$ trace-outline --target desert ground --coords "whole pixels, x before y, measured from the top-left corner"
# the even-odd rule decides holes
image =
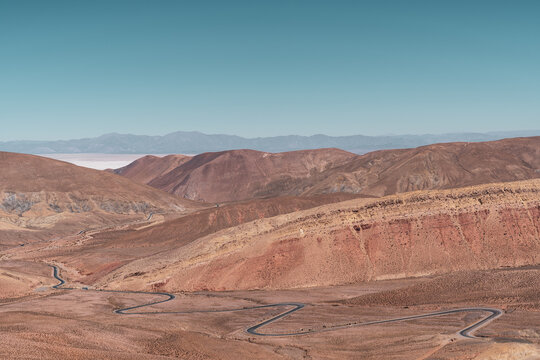
[[[536,154],[540,137],[475,145],[457,144],[357,156],[334,149],[268,155],[247,151],[213,153],[194,156],[144,157],[120,170],[98,171],[31,155],[0,153],[0,197],[0,359],[474,359],[540,359],[540,182]],[[190,173],[204,183],[204,177],[220,172],[219,186],[190,184]],[[278,159],[305,164],[292,170]],[[458,151],[460,156],[441,155],[440,148]],[[367,191],[345,191],[350,183]],[[266,173],[274,174],[268,182],[260,182]]]
[[[180,292],[171,301],[130,311],[147,314],[116,314],[113,310],[162,300],[164,295],[102,292],[71,282],[66,278],[65,288],[52,289],[59,281],[52,276],[52,268],[44,263],[17,261],[2,261],[2,288],[20,289],[27,285],[26,291],[4,298],[0,307],[1,319],[0,357],[4,358],[37,359],[77,358],[84,359],[161,359],[172,358],[195,359],[358,359],[537,359],[540,355],[540,303],[537,293],[540,267],[506,269],[495,272],[477,271],[458,273],[457,278],[469,280],[462,282],[450,281],[446,275],[369,282],[353,285],[274,291]],[[502,315],[474,332],[474,338],[466,338],[458,332],[488,316],[485,311],[471,311],[378,324],[370,322],[434,313],[444,310],[475,308],[480,302],[483,306],[502,310]],[[245,330],[292,308],[286,305],[269,308],[255,308],[263,304],[302,303],[305,307],[258,330],[262,333],[276,336],[251,335]],[[470,291],[487,286],[485,291]],[[523,282],[528,287],[520,289]]]

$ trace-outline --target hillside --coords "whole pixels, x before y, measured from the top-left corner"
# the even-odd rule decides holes
[[[532,179],[540,177],[540,137],[530,137],[528,138],[515,138],[483,143],[453,143],[435,144],[412,149],[380,151],[367,154],[356,158],[344,165],[330,169],[313,178],[307,179],[296,186],[297,193],[308,188],[302,194],[325,193],[337,191],[359,193],[375,196],[382,196],[416,190],[445,189],[490,183]]]
[[[45,252],[41,252],[40,256],[49,259],[53,258],[69,267],[77,270],[77,280],[90,284],[100,277],[129,262],[156,254],[173,251],[198,239],[221,230],[252,221],[311,208],[325,204],[333,203],[358,198],[353,194],[329,194],[311,197],[280,197],[268,199],[259,199],[229,204],[223,206],[204,209],[176,218],[163,221],[158,221],[159,216],[154,217],[156,221],[152,224],[136,224],[130,227],[82,235],[67,240],[67,244],[62,247]],[[26,254],[22,251],[22,258],[26,259]]]
[[[184,156],[163,158],[145,157],[116,172],[122,175],[187,199],[215,202],[237,201],[257,197],[269,197],[289,195],[300,196],[342,192],[362,194],[369,196],[382,196],[417,190],[444,189],[489,183],[524,180],[540,177],[540,137],[515,138],[483,143],[450,143],[436,144],[409,149],[379,151],[360,156],[335,149],[310,150],[271,154],[249,150],[239,150],[202,154],[187,160]],[[182,163],[175,167],[175,162]]]
[[[113,172],[128,178],[133,181],[143,184],[147,184],[154,179],[163,175],[183,164],[191,159],[191,156],[179,155],[170,155],[162,157],[148,155],[136,160],[127,166],[114,170]]]
[[[0,231],[2,235],[2,245],[6,246],[7,239],[25,242],[29,239],[57,236],[68,231],[80,230],[88,226],[113,222],[123,218],[144,218],[155,212],[180,212],[199,207],[200,205],[175,197],[153,188],[135,183],[127,179],[109,173],[76,166],[68,163],[32,155],[0,152],[0,166],[3,170],[0,174]]]
[[[311,176],[328,168],[342,164],[349,160],[353,159],[356,155],[337,149],[319,149],[272,154],[250,150],[235,150],[213,153],[206,153],[196,156],[165,174],[157,177],[148,183],[151,186],[188,199],[209,202],[222,202],[244,200],[259,196],[260,192],[264,190],[266,196],[273,196],[290,195],[288,190],[288,183]]]
[[[248,223],[200,238],[176,249],[135,261],[121,267],[101,280],[100,284],[114,288],[137,289],[163,289],[168,291],[209,289],[223,290],[263,288],[273,289],[342,284],[372,280],[439,274],[460,270],[494,269],[507,266],[514,267],[540,263],[540,180],[476,186],[452,190],[415,192],[376,199],[357,199]]]

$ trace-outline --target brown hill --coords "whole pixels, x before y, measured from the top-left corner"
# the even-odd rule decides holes
[[[302,194],[327,193],[336,191],[360,193],[375,196],[382,196],[416,190],[444,189],[491,183],[532,179],[540,177],[540,137],[516,138],[480,143],[455,143],[435,144],[412,149],[378,151],[360,156],[341,166],[330,169],[297,185],[296,190],[308,189]]]
[[[243,200],[259,196],[263,189],[266,196],[274,196],[287,195],[288,182],[309,177],[313,174],[321,172],[329,167],[339,165],[355,157],[352,153],[336,149],[320,149],[280,153],[274,154],[250,150],[236,150],[212,153],[207,153],[196,156],[166,174],[157,177],[147,184],[188,199],[210,202],[221,202]],[[279,183],[279,186],[269,185]]]
[[[240,150],[201,154],[166,172],[173,165],[161,167],[165,160],[146,158],[138,163],[128,166],[132,171],[120,170],[120,174],[185,198],[213,202],[233,201],[257,197],[268,197],[288,195],[300,196],[317,194],[341,192],[357,193],[372,196],[382,196],[416,190],[441,189],[453,188],[488,183],[524,180],[540,177],[540,137],[529,137],[479,143],[455,143],[437,144],[410,149],[379,151],[360,156],[335,149],[308,150],[273,154],[247,150]],[[151,181],[151,174],[156,175]]]
[[[486,185],[440,191],[421,191],[375,199],[357,199],[243,224],[190,242],[175,249],[129,263],[103,278],[99,283],[113,288],[184,290],[210,289],[214,290],[268,288],[285,288],[342,284],[361,281],[437,274],[461,270],[493,269],[507,266],[514,267],[540,263],[540,179],[521,182]]]
[[[74,241],[78,244],[76,250],[69,246],[65,246],[49,253],[41,252],[41,255],[48,259],[53,258],[72,268],[76,269],[78,275],[83,275],[78,280],[90,284],[100,277],[113,270],[131,261],[156,254],[175,250],[192,242],[197,239],[224,229],[255,220],[312,208],[320,205],[348,200],[358,197],[360,195],[339,193],[321,195],[310,197],[280,197],[268,199],[258,199],[205,209],[177,218],[155,223],[151,226],[136,224],[128,228],[103,232],[95,233],[81,241],[78,236]]]
[[[121,175],[141,184],[147,184],[154,179],[167,173],[191,159],[191,156],[181,155],[170,155],[162,157],[148,155],[138,159],[124,167],[114,170],[114,173]]]
[[[23,241],[33,237],[57,236],[64,232],[56,226],[60,224],[72,231],[77,228],[80,230],[94,223],[106,223],[127,217],[143,218],[154,212],[180,212],[196,206],[196,204],[173,196],[153,188],[135,183],[127,179],[106,172],[80,167],[64,162],[32,155],[0,152],[0,228],[3,246],[7,238]]]

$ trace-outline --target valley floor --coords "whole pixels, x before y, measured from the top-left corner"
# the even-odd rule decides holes
[[[0,299],[0,358],[13,359],[173,359],[473,359],[536,359],[540,357],[540,296],[526,296],[536,285],[531,279],[540,277],[540,268],[503,269],[489,272],[477,271],[462,272],[455,275],[460,280],[467,278],[472,281],[460,281],[462,289],[445,276],[379,281],[343,286],[276,291],[244,291],[177,293],[172,301],[145,308],[144,311],[164,312],[231,309],[286,302],[300,302],[306,304],[304,308],[279,321],[274,322],[259,330],[264,333],[292,333],[306,331],[319,331],[343,325],[408,316],[464,307],[490,307],[502,309],[504,314],[476,332],[477,339],[466,339],[457,332],[485,317],[483,312],[468,312],[392,323],[353,327],[298,336],[263,337],[247,333],[246,328],[281,313],[288,308],[253,309],[237,312],[125,315],[112,313],[116,309],[161,300],[162,296],[147,294],[118,294],[80,289],[70,290],[50,288],[59,282],[52,277],[52,270],[47,264],[18,261],[1,261],[0,266],[0,281],[3,289],[14,282],[28,285],[27,292],[13,293]],[[480,298],[471,290],[492,281],[491,289],[482,289]],[[66,275],[66,287],[72,285]]]

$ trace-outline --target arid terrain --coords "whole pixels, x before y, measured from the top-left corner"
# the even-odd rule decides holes
[[[185,198],[210,202],[223,202],[284,195],[309,195],[341,192],[362,194],[368,196],[382,196],[417,190],[444,189],[499,182],[523,180],[540,177],[540,137],[506,139],[481,143],[450,143],[429,145],[411,149],[377,151],[360,156],[337,149],[326,149],[299,151],[272,154],[249,150],[237,150],[202,154],[188,159],[184,155],[164,157],[146,157],[115,171],[120,175]]]
[[[262,288],[273,289],[337,285],[363,281],[437,274],[459,270],[513,267],[537,264],[540,260],[540,243],[537,239],[540,231],[540,179],[524,182],[487,185],[453,190],[420,192],[415,192],[376,199],[356,199],[260,220],[225,229],[187,243],[178,243],[176,248],[128,264],[101,280],[100,285],[115,288],[157,289],[171,291],[258,289]],[[167,222],[157,227],[171,226]],[[142,274],[137,276],[129,275],[137,272]]]
[[[335,166],[341,165],[356,157],[354,154],[338,149],[319,149],[271,154],[250,150],[236,150],[213,153],[204,153],[189,159],[184,157],[150,158],[144,158],[123,168],[116,171],[116,173],[165,191],[189,199],[210,202],[225,202],[250,199],[254,197],[288,195],[300,195],[289,191],[287,183],[296,179],[305,179]],[[154,177],[142,176],[140,174],[154,173],[153,169],[157,170]]]
[[[49,239],[64,235],[97,228],[106,225],[146,219],[152,214],[187,213],[194,209],[204,208],[206,205],[179,198],[154,189],[105,172],[76,166],[68,163],[37,156],[12,153],[0,152],[0,228],[1,234],[0,249],[15,245],[26,244],[33,241]]]
[[[379,151],[361,156],[336,149],[309,150],[275,154],[241,150],[196,155],[146,156],[119,170],[98,171],[32,155],[0,152],[0,359],[263,359],[540,359],[540,137],[477,143],[436,144],[413,149]]]

